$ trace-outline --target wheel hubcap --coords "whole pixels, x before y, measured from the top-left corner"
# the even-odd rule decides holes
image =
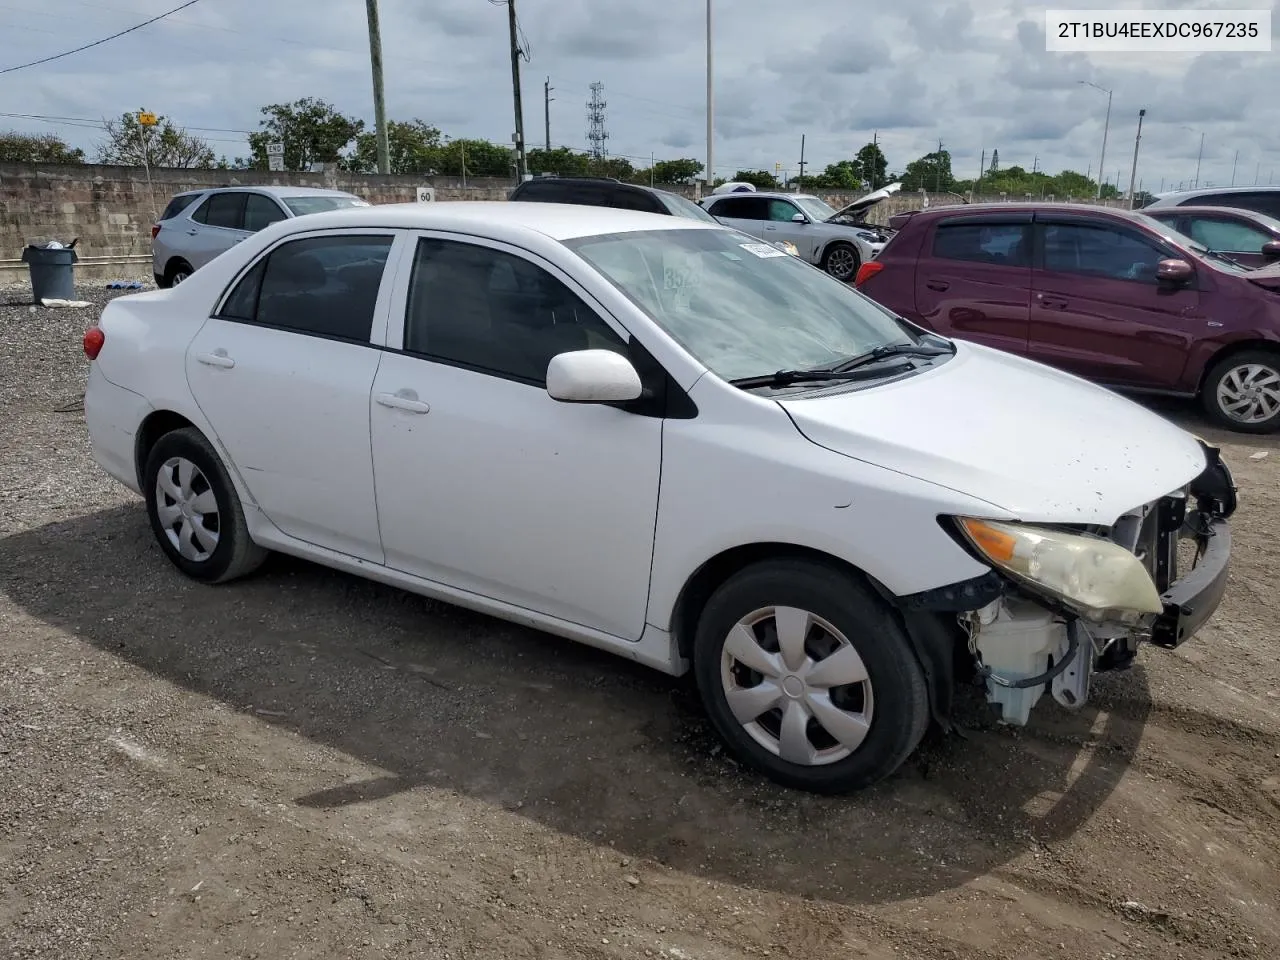
[[[192,461],[181,457],[173,457],[165,462],[157,475],[156,488],[157,513],[161,527],[170,543],[182,558],[197,562],[208,560],[218,545],[220,533],[219,514],[215,495],[206,477]]]
[[[768,607],[755,611],[735,624],[724,642],[720,677],[728,706],[745,731],[765,749],[789,763],[807,766],[826,765],[843,759],[859,748],[869,731],[873,712],[872,688],[864,662],[847,637],[828,622],[810,612],[795,607]]]
[[[842,280],[852,276],[855,271],[856,258],[852,251],[845,248],[840,248],[831,252],[828,261],[828,271],[834,276]]]
[[[188,273],[184,271],[179,271],[174,274],[173,283],[175,286],[183,282],[188,277]]]
[[[1250,424],[1265,422],[1280,414],[1280,371],[1266,364],[1252,363],[1238,366],[1232,369],[1220,380],[1216,393],[1217,405],[1227,417],[1237,422]]]

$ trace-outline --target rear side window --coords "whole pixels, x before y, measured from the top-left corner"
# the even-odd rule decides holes
[[[963,223],[939,224],[935,231],[931,256],[938,258],[1016,267],[1029,267],[1031,263],[1030,248],[1030,224],[1016,223]]]
[[[179,195],[172,198],[159,219],[161,222],[176,217],[189,207],[193,203],[200,198],[201,194],[195,193],[191,194]]]
[[[306,238],[279,245],[238,282],[219,314],[220,319],[241,321],[318,336],[367,344],[370,338],[375,307],[393,238],[388,235],[344,235]]]
[[[192,215],[192,219],[205,225],[234,229],[241,229],[246,194],[240,193],[213,193]]]

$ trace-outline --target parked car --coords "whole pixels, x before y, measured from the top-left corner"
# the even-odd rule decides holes
[[[1280,260],[1280,219],[1241,208],[1203,206],[1178,206],[1174,207],[1145,208],[1142,212],[1213,251],[1225,254],[1247,267],[1258,267]]]
[[[270,186],[228,187],[181,192],[173,197],[151,230],[154,274],[157,285],[164,288],[179,284],[215,257],[265,227],[280,220],[346,207],[369,206],[367,202],[349,193],[326,189]]]
[[[914,749],[931,719],[946,725],[955,668],[977,671],[1008,723],[1023,724],[1043,692],[1070,709],[1087,701],[1091,672],[1129,663],[1141,638],[1176,647],[1216,609],[1226,584],[1235,485],[1215,449],[1122,397],[1021,357],[927,333],[803,262],[743,233],[691,219],[577,205],[444,202],[337,211],[273,223],[174,288],[115,298],[83,340],[90,363],[85,405],[92,455],[106,472],[142,496],[159,549],[189,578],[215,584],[251,573],[273,549],[576,640],[678,676],[692,669],[712,723],[738,759],[787,785],[826,792],[862,787],[892,773]],[[1195,569],[1178,568],[1178,538],[1196,540]]]
[[[694,201],[675,193],[644,185],[624,183],[616,179],[608,178],[541,176],[521,183],[513,190],[508,199],[514,202],[545,202],[608,207],[682,217],[694,220],[713,223],[718,222]],[[798,255],[797,247],[781,240],[774,245],[792,255]]]
[[[1208,188],[1162,193],[1151,202],[1142,208],[1143,212],[1162,208],[1184,206],[1203,206],[1232,207],[1250,210],[1280,219],[1280,186],[1241,186]]]
[[[900,184],[894,184],[837,210],[818,197],[806,194],[762,192],[737,192],[710,196],[701,201],[703,207],[721,223],[764,240],[784,240],[796,245],[801,257],[842,281],[853,281],[861,264],[877,257],[891,235],[885,227],[869,224],[862,219],[871,208],[900,188]]]
[[[967,339],[1037,360],[1112,387],[1198,398],[1211,418],[1237,431],[1261,433],[1280,429],[1280,266],[1250,270],[1141,213],[1070,204],[977,204],[927,209],[911,215],[875,262],[864,265],[857,281],[858,289],[893,311],[939,333]]]

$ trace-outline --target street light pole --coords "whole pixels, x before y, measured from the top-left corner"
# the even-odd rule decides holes
[[[386,124],[383,74],[383,61],[377,0],[366,0],[374,101],[376,154],[379,173],[385,175],[390,172],[388,131]]]
[[[707,139],[705,180],[709,192],[714,182],[714,150],[713,141],[714,119],[713,64],[713,23],[712,0],[706,0],[706,135]]]
[[[1135,205],[1135,200],[1134,183],[1135,183],[1142,124],[1146,112],[1145,108],[1139,110],[1137,133],[1135,139],[1135,145],[1133,161],[1129,186],[1129,209],[1134,209]]]
[[[1113,91],[1088,81],[1082,80],[1079,83],[1087,85],[1106,93],[1108,97],[1099,168],[1100,177],[1096,199],[1101,200],[1103,189],[1103,172],[1105,168],[1105,158],[1107,141],[1109,129],[1109,120],[1112,103]]]
[[[1204,132],[1201,132],[1199,152],[1198,153],[1195,180],[1195,188],[1199,188],[1201,163],[1205,136]]]

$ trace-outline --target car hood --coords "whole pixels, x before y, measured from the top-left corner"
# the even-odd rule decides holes
[[[807,439],[837,453],[930,482],[990,503],[1005,515],[1028,522],[1112,525],[1123,513],[1182,487],[1204,470],[1205,456],[1197,439],[1174,424],[1115,393],[1038,363],[977,345],[957,341],[957,355],[937,367],[894,382],[839,394],[777,400]]]
[[[840,209],[828,219],[828,223],[839,217],[855,217],[863,214],[882,201],[900,190],[902,186],[901,182],[896,182],[866,195]]]
[[[1253,269],[1247,276],[1248,281],[1272,291],[1280,291],[1280,263],[1270,263]]]

